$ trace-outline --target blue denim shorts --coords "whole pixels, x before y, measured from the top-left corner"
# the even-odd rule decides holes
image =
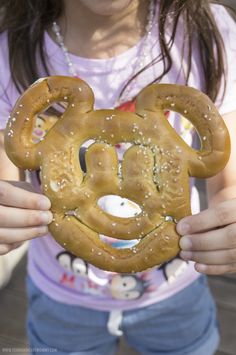
[[[186,288],[170,298],[147,307],[123,312],[119,318],[119,328],[117,334],[111,332],[108,325],[111,321],[111,312],[93,310],[78,306],[63,304],[52,299],[38,289],[29,277],[28,281],[29,307],[27,324],[29,343],[32,355],[40,353],[62,355],[110,355],[115,353],[121,335],[123,335],[127,343],[140,354],[151,355],[213,355],[217,349],[219,342],[219,336],[217,324],[215,304],[209,291],[206,278],[202,276]]]

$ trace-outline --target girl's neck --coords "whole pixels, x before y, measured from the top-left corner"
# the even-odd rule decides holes
[[[100,14],[89,9],[82,1],[74,0],[64,0],[64,14],[58,20],[64,40],[69,52],[82,57],[93,58],[109,58],[120,54],[136,44],[145,34],[145,28],[147,24],[149,1],[145,0],[134,0],[130,1],[129,5],[113,14]],[[54,37],[52,32],[49,33]]]

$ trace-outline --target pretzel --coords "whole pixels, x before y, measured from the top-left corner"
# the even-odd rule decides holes
[[[114,109],[93,110],[94,98],[91,88],[82,80],[70,77],[54,76],[41,79],[32,85],[18,100],[10,116],[5,133],[5,145],[8,156],[17,167],[24,169],[41,169],[43,193],[51,200],[51,208],[54,218],[49,227],[50,232],[58,243],[72,253],[99,268],[116,272],[138,272],[170,260],[179,253],[179,236],[176,231],[176,224],[182,217],[191,214],[190,199],[189,177],[207,178],[220,172],[225,166],[230,154],[230,142],[227,129],[217,110],[208,97],[196,89],[184,86],[165,84],[152,84],[141,91],[136,100],[136,113],[125,112]],[[34,118],[54,103],[63,101],[69,104],[62,116],[39,143],[34,144],[31,139]],[[194,150],[183,141],[169,123],[164,114],[166,110],[176,111],[185,117],[195,126],[201,141],[201,150]],[[99,198],[107,195],[117,195],[135,202],[142,210],[137,216],[126,218],[117,217],[104,212],[98,205]],[[128,240],[138,239],[138,244],[130,248],[116,249],[101,240],[100,234],[113,238]],[[85,157],[87,171],[84,175],[79,162],[78,155],[81,144],[90,139],[96,141],[87,149]],[[120,168],[114,145],[122,142],[131,142],[131,146],[125,153]]]

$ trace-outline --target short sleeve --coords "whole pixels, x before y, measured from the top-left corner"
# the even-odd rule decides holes
[[[12,82],[11,77],[9,66],[8,49],[7,40],[7,36],[6,31],[0,35],[0,130],[5,129],[8,118],[13,107],[19,95],[16,88]]]
[[[219,29],[221,35],[224,43],[226,56],[225,60],[226,66],[226,88],[225,95],[222,101],[223,84],[220,91],[220,92],[216,101],[216,105],[222,115],[236,110],[236,54],[236,23],[235,21],[225,8],[224,6],[220,5],[212,5],[212,11]]]

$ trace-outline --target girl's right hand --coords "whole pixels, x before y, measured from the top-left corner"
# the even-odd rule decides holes
[[[30,184],[23,182],[14,182],[10,183],[5,181],[0,181],[0,255],[5,254],[19,246],[23,241],[48,234],[48,229],[47,225],[51,222],[53,217],[51,212],[49,210],[51,206],[50,200],[46,196],[33,192]]]

